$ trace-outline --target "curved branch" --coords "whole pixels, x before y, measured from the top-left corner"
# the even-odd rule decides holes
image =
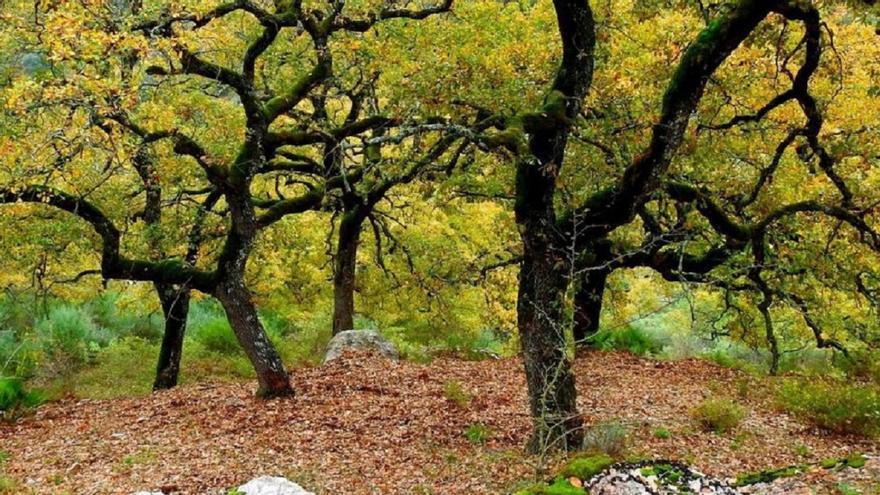
[[[450,11],[454,0],[443,0],[442,2],[434,6],[416,10],[412,9],[386,7],[377,13],[372,13],[363,18],[357,19],[348,18],[344,16],[338,16],[334,21],[331,29],[334,31],[342,30],[356,32],[365,32],[369,30],[376,24],[382,21],[392,19],[408,19],[419,20]]]
[[[120,255],[120,232],[102,211],[86,199],[69,194],[51,187],[32,185],[20,189],[0,188],[0,204],[6,204],[26,202],[50,206],[77,216],[90,224],[102,240],[101,272],[104,278],[140,281],[146,281],[181,284],[192,283],[197,289],[208,292],[213,285],[213,274],[198,270],[177,259],[167,259],[155,262],[139,260],[127,259]]]

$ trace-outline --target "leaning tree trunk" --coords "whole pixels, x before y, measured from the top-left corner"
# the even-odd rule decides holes
[[[231,230],[221,258],[217,284],[214,295],[222,304],[231,327],[256,372],[259,387],[257,395],[264,398],[268,398],[292,395],[294,392],[280,356],[268,337],[260,320],[250,292],[245,283],[245,271],[248,259],[253,247],[258,228],[255,213],[248,197],[240,198],[232,194],[226,195],[231,221]]]
[[[243,277],[235,276],[222,283],[217,289],[216,296],[221,303],[238,341],[255,370],[259,386],[257,396],[268,398],[292,395],[293,390],[279,354],[269,339],[260,321],[249,290],[245,287]]]
[[[155,287],[159,296],[165,320],[164,334],[160,350],[153,390],[169,389],[175,387],[178,383],[183,344],[189,308],[190,296],[190,291],[188,287],[181,287],[168,284],[156,283]]]
[[[586,269],[580,276],[574,296],[573,307],[573,335],[576,347],[588,347],[591,343],[591,339],[598,330],[602,307],[603,298],[608,272],[605,268]]]
[[[354,296],[357,254],[361,230],[364,219],[355,212],[347,212],[341,219],[334,270],[334,296],[333,335],[346,330],[354,329]]]

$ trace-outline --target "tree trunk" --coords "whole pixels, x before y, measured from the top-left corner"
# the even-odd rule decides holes
[[[530,406],[534,424],[534,433],[529,446],[533,452],[557,449],[578,449],[583,441],[582,422],[577,410],[575,380],[568,354],[566,332],[562,316],[565,291],[570,281],[566,279],[567,269],[575,260],[566,260],[566,244],[560,236],[555,209],[556,180],[564,160],[570,122],[576,118],[592,81],[595,36],[592,10],[586,0],[554,0],[563,51],[562,61],[540,116],[552,120],[530,131],[528,146],[531,156],[521,155],[517,164],[515,213],[523,245],[523,260],[519,277],[518,312],[518,326],[528,387]]]
[[[255,370],[259,386],[257,396],[264,398],[269,398],[293,395],[293,390],[290,384],[289,377],[284,368],[282,360],[267,335],[258,317],[257,311],[250,294],[241,278],[223,283],[217,292],[217,297],[225,311],[229,322],[240,344]]]
[[[156,289],[161,303],[165,320],[164,333],[159,355],[153,390],[169,389],[175,387],[178,383],[183,344],[189,308],[190,294],[189,287],[178,287],[166,284],[155,284]]]
[[[773,323],[769,308],[771,303],[769,299],[767,297],[758,304],[758,308],[761,313],[764,322],[766,339],[770,353],[769,375],[773,376],[777,376],[779,371],[780,358],[781,358],[778,341],[774,331]]]
[[[334,299],[333,336],[344,330],[350,330],[354,328],[354,295],[357,253],[363,220],[356,212],[348,212],[343,215],[340,225],[334,271]]]
[[[576,387],[567,348],[567,329],[563,319],[564,295],[569,283],[568,269],[574,261],[567,258],[564,244],[557,234],[554,205],[555,181],[554,169],[549,158],[538,162],[526,159],[518,163],[516,217],[523,245],[523,261],[520,272],[517,307],[519,336],[522,350],[534,431],[529,443],[529,450],[534,453],[563,449],[568,450],[578,449],[582,442],[582,422],[576,407]],[[538,137],[533,138],[531,144],[536,156],[557,155],[555,149],[564,149],[565,136],[540,143]]]
[[[574,294],[573,335],[576,347],[590,347],[592,337],[598,331],[603,300],[603,296],[608,273],[606,269],[595,268],[587,270],[580,275],[578,285]]]
[[[530,407],[534,425],[534,432],[529,444],[529,450],[534,453],[560,449],[571,450],[579,448],[582,442],[582,422],[577,410],[575,381],[567,351],[566,332],[562,320],[562,312],[565,278],[553,265],[554,261],[546,252],[534,252],[527,247],[520,274],[518,304],[518,326],[528,387]]]
[[[250,292],[245,284],[245,272],[248,259],[253,247],[258,227],[253,207],[248,197],[240,197],[234,194],[226,194],[231,220],[231,229],[221,256],[218,273],[218,282],[214,294],[225,310],[229,323],[245,353],[255,369],[259,386],[257,395],[263,398],[269,398],[292,395],[294,392],[280,356],[269,339],[260,320]]]

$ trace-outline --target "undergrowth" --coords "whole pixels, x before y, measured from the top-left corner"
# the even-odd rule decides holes
[[[880,387],[874,384],[864,383],[848,383],[837,380],[792,378],[787,380],[778,388],[777,401],[782,408],[822,429],[844,434],[854,434],[872,437],[880,436]]]
[[[717,434],[724,434],[736,428],[746,415],[746,410],[741,406],[728,399],[709,398],[705,400],[692,410],[692,416],[703,430],[707,431],[711,431]]]
[[[597,332],[588,339],[589,344],[596,349],[605,350],[624,350],[637,355],[654,355],[659,353],[663,348],[662,343],[655,339],[644,330],[633,326],[629,326],[619,330],[603,329]]]

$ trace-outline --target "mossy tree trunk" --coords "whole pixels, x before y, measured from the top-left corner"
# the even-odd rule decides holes
[[[558,232],[555,205],[556,180],[563,163],[571,121],[579,112],[592,80],[595,37],[593,16],[589,4],[583,0],[554,0],[563,48],[563,59],[550,93],[552,99],[538,116],[546,121],[532,131],[528,145],[528,155],[520,157],[517,166],[515,213],[523,245],[523,260],[519,277],[518,324],[534,430],[529,447],[532,452],[559,449],[577,449],[582,444],[582,421],[577,411],[575,382],[567,347],[566,330],[562,322],[564,297],[572,260],[566,257],[565,242]]]
[[[264,398],[268,398],[292,395],[293,391],[289,378],[279,354],[270,340],[260,320],[250,292],[245,283],[245,272],[249,256],[252,251],[258,229],[256,217],[249,197],[243,196],[236,191],[231,191],[226,194],[231,224],[220,262],[217,286],[213,294],[222,304],[231,327],[256,372],[259,387],[257,395]],[[240,189],[246,191],[250,188],[245,187]]]
[[[187,319],[189,310],[190,294],[189,288],[168,284],[156,283],[155,287],[160,299],[164,317],[164,332],[157,364],[153,390],[169,389],[175,387],[178,383]]]

